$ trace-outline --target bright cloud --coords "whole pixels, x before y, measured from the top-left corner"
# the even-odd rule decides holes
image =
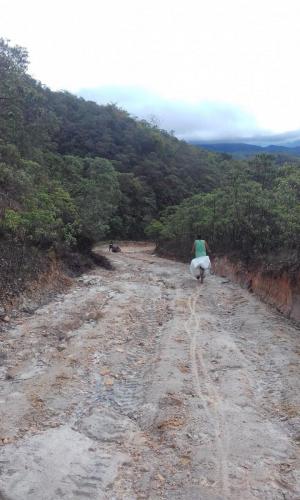
[[[252,130],[280,133],[300,127],[300,100],[298,99],[300,72],[298,68],[300,4],[298,0],[1,0],[0,34],[29,49],[32,74],[53,89],[67,89],[79,93],[79,89],[140,88],[146,93],[158,96],[158,101],[167,103],[167,115],[161,114],[160,119],[168,123],[168,128],[180,128],[180,110],[184,108],[190,112],[183,114],[182,129],[187,128],[184,117],[193,115],[199,124],[193,129],[205,135],[204,121],[209,121],[209,112],[215,125],[216,138],[228,125],[229,129],[240,127],[241,136],[245,133],[245,126]],[[176,126],[169,126],[173,113]]]

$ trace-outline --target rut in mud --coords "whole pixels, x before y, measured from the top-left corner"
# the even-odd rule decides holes
[[[0,451],[0,498],[12,500],[95,499],[273,499],[300,499],[299,451],[300,447],[299,409],[300,405],[299,330],[244,290],[222,278],[209,275],[202,286],[189,276],[187,266],[152,256],[149,248],[130,247],[112,257],[116,268],[114,272],[99,269],[79,278],[71,290],[29,316],[17,319],[11,329],[1,332],[0,375],[1,446]]]

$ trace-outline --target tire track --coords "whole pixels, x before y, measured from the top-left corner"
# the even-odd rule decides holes
[[[185,329],[190,338],[190,355],[192,367],[193,380],[198,397],[200,398],[207,416],[213,425],[214,431],[219,473],[221,480],[221,488],[224,499],[229,498],[230,492],[228,477],[227,458],[227,440],[225,422],[224,417],[220,408],[222,403],[218,393],[215,388],[207,369],[201,350],[197,342],[196,334],[200,331],[201,325],[196,312],[197,297],[189,297],[188,304],[190,312],[190,317],[185,323]],[[201,388],[200,375],[198,365],[202,374],[208,395],[208,398],[205,397]]]

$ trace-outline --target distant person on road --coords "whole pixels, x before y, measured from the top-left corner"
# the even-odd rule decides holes
[[[195,258],[204,257],[208,255],[206,254],[210,252],[210,250],[208,244],[204,239],[202,239],[201,235],[197,235],[197,240],[196,238],[193,244],[192,251],[195,255]],[[199,269],[200,273],[197,277],[198,281],[200,279],[201,283],[203,283],[205,273],[205,269],[199,265]]]
[[[210,250],[207,242],[201,238],[201,235],[197,235],[197,239],[194,241],[192,249],[192,253],[195,253],[195,258],[205,256],[210,252]]]
[[[121,248],[117,245],[111,241],[109,245],[109,252],[118,253],[116,252],[121,252]]]

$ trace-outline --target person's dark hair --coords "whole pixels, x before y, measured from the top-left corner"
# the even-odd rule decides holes
[[[199,240],[203,239],[201,238],[203,237],[199,234],[198,234],[196,239]]]

